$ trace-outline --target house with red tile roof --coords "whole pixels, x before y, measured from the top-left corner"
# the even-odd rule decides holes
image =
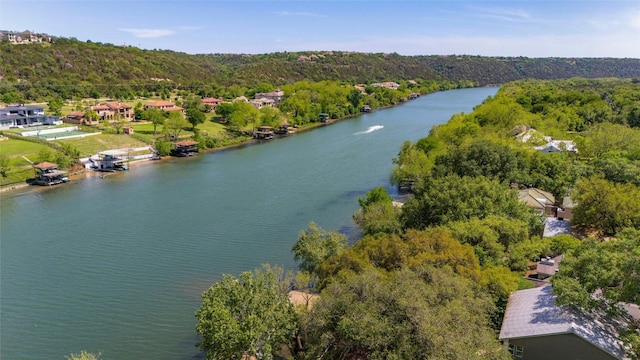
[[[162,100],[154,102],[143,105],[145,110],[150,109],[158,109],[164,111],[170,112],[171,111],[177,111],[184,112],[184,108],[180,107],[176,105],[173,102]]]

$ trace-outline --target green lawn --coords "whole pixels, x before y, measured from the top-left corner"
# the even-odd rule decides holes
[[[101,134],[97,135],[89,136],[82,138],[78,138],[59,140],[55,142],[68,144],[76,148],[80,153],[80,157],[87,157],[102,151],[113,149],[141,147],[147,146],[147,144],[124,134]]]
[[[10,167],[7,178],[0,177],[0,185],[4,185],[24,182],[25,180],[34,176],[35,174],[31,165],[23,156],[33,162],[39,162],[40,154],[46,152],[54,152],[56,151],[46,145],[13,139],[0,141],[0,154],[9,158],[9,163]]]

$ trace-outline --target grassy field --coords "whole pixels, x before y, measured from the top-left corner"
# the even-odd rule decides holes
[[[0,141],[0,154],[7,157],[9,160],[10,170],[8,171],[7,178],[0,177],[0,185],[3,185],[22,182],[28,178],[34,176],[34,171],[31,165],[23,156],[33,162],[39,162],[40,154],[47,152],[51,152],[56,151],[45,145],[12,139],[7,139],[9,140]]]
[[[68,144],[77,149],[80,153],[80,157],[87,157],[102,151],[113,149],[142,147],[147,146],[147,144],[130,136],[122,134],[98,134],[100,135],[89,136],[82,138],[75,138],[55,141],[62,144]]]

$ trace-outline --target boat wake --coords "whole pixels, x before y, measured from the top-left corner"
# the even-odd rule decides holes
[[[367,130],[354,133],[353,135],[358,135],[367,134],[380,129],[384,128],[384,126],[382,125],[376,125],[369,127]]]

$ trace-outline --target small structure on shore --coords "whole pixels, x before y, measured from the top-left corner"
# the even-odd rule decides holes
[[[372,109],[371,109],[370,105],[363,105],[361,108],[361,112],[367,113],[371,112]]]
[[[256,132],[255,130],[254,137],[255,139],[264,140],[266,140],[273,139],[275,134],[273,127],[269,126],[260,126]]]
[[[281,124],[275,131],[276,134],[281,135],[286,135],[290,134],[295,133],[295,130],[291,128],[289,122],[285,119]]]
[[[185,140],[180,142],[175,143],[175,148],[171,152],[171,156],[182,157],[186,157],[196,155],[199,153],[198,142],[190,140]]]
[[[91,167],[93,170],[105,172],[113,172],[117,171],[128,170],[128,167],[124,163],[123,159],[117,156],[110,154],[106,154],[102,153],[94,157],[90,157],[89,160],[92,164]]]
[[[36,170],[36,177],[29,182],[32,184],[46,186],[61,184],[69,181],[66,171],[59,170],[57,164],[46,162],[42,162],[33,166]]]
[[[319,122],[324,123],[328,123],[330,121],[330,117],[329,114],[325,113],[320,113],[319,116]]]

